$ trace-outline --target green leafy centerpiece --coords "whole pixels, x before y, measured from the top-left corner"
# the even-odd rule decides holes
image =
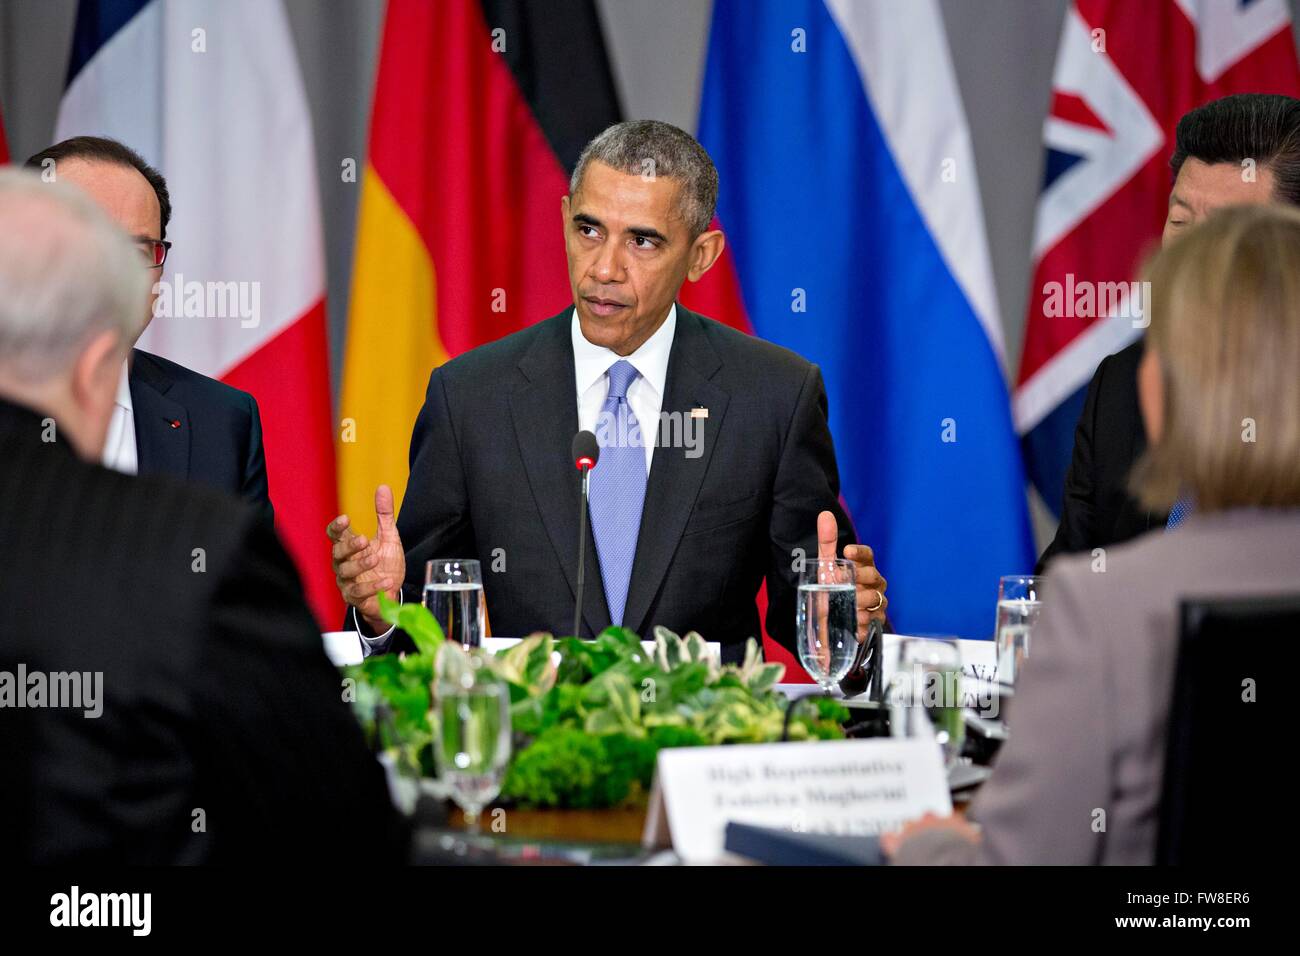
[[[655,629],[654,653],[648,653],[637,634],[611,626],[591,641],[535,633],[494,656],[484,655],[484,664],[509,687],[515,752],[502,789],[502,798],[527,807],[602,808],[643,801],[650,785],[658,750],[668,747],[780,741],[786,728],[786,697],[774,689],[784,673],[784,665],[762,662],[756,642],[749,640],[743,664],[722,666],[712,659],[703,638],[693,632],[682,638],[661,627]],[[404,629],[417,645],[415,654],[374,656],[342,670],[355,683],[354,708],[367,733],[402,764],[425,776],[435,776],[430,713],[436,674],[461,665],[466,653],[457,643],[445,641],[438,624],[425,607],[380,600],[385,620]],[[846,707],[819,696],[789,719],[788,739],[842,738]]]

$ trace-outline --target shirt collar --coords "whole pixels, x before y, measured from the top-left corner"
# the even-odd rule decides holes
[[[129,411],[133,411],[133,405],[129,382],[129,360],[125,360],[123,363],[118,385],[117,393],[115,399],[115,404]]]
[[[626,359],[636,368],[642,378],[662,397],[665,392],[667,371],[676,324],[676,306],[674,302],[659,329],[631,355],[621,356],[612,350],[589,342],[582,333],[575,307],[571,321],[571,332],[575,364],[575,378],[578,394],[582,395],[605,375],[611,366],[621,359]]]

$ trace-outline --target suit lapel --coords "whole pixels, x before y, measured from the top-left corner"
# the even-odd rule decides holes
[[[729,399],[728,393],[709,380],[723,364],[706,335],[701,317],[679,306],[676,331],[670,354],[662,411],[678,413],[687,421],[693,408],[706,407],[700,457],[687,457],[684,448],[658,447],[653,455],[623,625],[641,634],[649,608],[663,581],[698,496],[715,444],[714,437],[722,426]]]
[[[578,428],[575,375],[570,326],[572,309],[543,322],[533,343],[518,365],[528,384],[511,392],[509,402],[514,428],[532,495],[571,591],[577,595],[578,510],[580,506],[580,478],[568,454]],[[588,525],[583,618],[594,635],[610,624],[594,542]]]
[[[139,474],[170,475],[188,480],[190,456],[190,425],[186,408],[166,395],[173,382],[146,352],[134,350],[128,379],[132,398]]]

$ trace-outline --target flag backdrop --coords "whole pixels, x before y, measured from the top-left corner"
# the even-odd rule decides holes
[[[259,306],[256,317],[156,317],[139,346],[252,393],[260,405],[270,490],[279,534],[296,560],[314,612],[332,629],[342,617],[342,605],[329,567],[323,529],[336,510],[330,391],[324,314],[325,274],[313,135],[295,49],[280,0],[82,0],[78,9],[68,78],[55,136],[107,135],[137,150],[167,178],[174,213],[167,235],[174,243],[163,282],[242,283],[250,304],[256,287]]]
[[[1032,480],[1051,509],[1059,509],[1074,433],[1088,384],[1100,360],[1134,340],[1141,332],[1126,315],[1053,317],[1043,315],[1047,283],[1112,283],[1135,279],[1142,255],[1159,243],[1171,182],[1168,165],[1178,119],[1187,111],[1210,100],[1240,91],[1300,95],[1300,77],[1286,0],[1074,0],[1067,14],[1058,51],[1050,110],[1045,126],[1045,170],[1034,236],[1035,263],[1014,410]]]
[[[366,531],[373,526],[373,494],[379,483],[391,484],[399,507],[407,478],[410,435],[432,369],[453,356],[532,324],[571,303],[559,204],[580,149],[593,135],[620,118],[596,13],[590,0],[567,0],[542,7],[502,0],[390,0],[385,19],[358,220],[348,328],[339,410],[343,425],[337,443],[342,508]]]
[[[709,46],[699,136],[721,173],[719,218],[728,235],[747,312],[756,333],[794,350],[822,366],[845,499],[861,540],[873,545],[889,584],[891,618],[903,633],[943,633],[981,639],[992,634],[998,575],[1028,570],[1033,560],[1020,457],[1011,420],[996,299],[969,136],[938,7],[930,0],[896,3],[879,0],[716,0]]]

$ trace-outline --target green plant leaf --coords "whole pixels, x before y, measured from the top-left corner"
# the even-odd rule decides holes
[[[422,604],[400,604],[389,599],[382,591],[378,596],[381,615],[385,622],[398,627],[407,633],[415,644],[419,653],[434,656],[445,639],[441,626],[429,611]]]

